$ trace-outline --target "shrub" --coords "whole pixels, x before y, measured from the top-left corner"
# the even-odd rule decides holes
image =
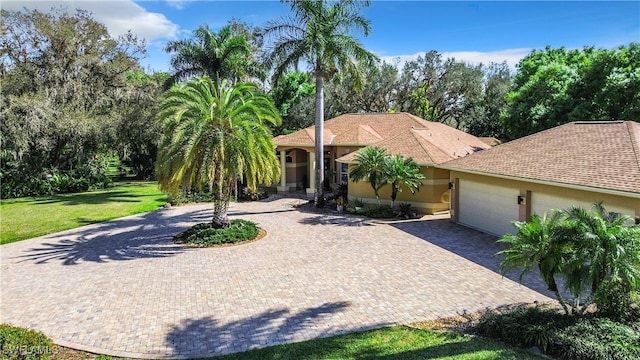
[[[357,207],[363,207],[364,205],[363,201],[360,199],[356,197],[357,198],[353,198],[350,203],[351,203],[352,206]]]
[[[0,324],[0,354],[3,359],[15,360],[48,359],[49,355],[53,353],[53,342],[41,332],[13,326],[6,324]]]
[[[640,321],[640,294],[634,291],[630,291],[618,282],[609,280],[602,283],[595,294],[595,301],[597,308],[597,312],[598,316],[606,317],[614,321],[625,323],[631,323]]]
[[[174,240],[179,243],[185,243],[198,246],[206,246],[226,244],[231,244],[254,239],[258,236],[259,231],[256,224],[247,220],[235,219],[231,221],[230,227],[224,228],[215,228],[212,223],[201,223],[194,226],[182,233],[175,236]]]
[[[412,209],[410,203],[409,203],[404,202],[399,204],[397,209],[395,213],[397,217],[406,219],[410,219],[415,217],[417,216],[417,212]]]
[[[392,218],[394,215],[393,209],[389,206],[385,205],[379,205],[381,206],[370,207],[366,207],[362,209],[361,213],[367,217],[381,219]]]
[[[528,347],[535,346],[546,352],[553,344],[555,340],[555,329],[571,322],[571,318],[562,315],[554,308],[538,306],[533,307],[529,306],[520,306],[506,312],[492,311],[487,311],[480,319],[474,328],[475,332],[481,335],[499,339],[514,345],[522,347]]]
[[[71,170],[51,169],[47,169],[38,173],[29,172],[29,169],[17,168],[4,168],[0,174],[0,196],[3,198],[12,198],[30,196],[51,195],[65,193],[74,193],[94,190],[108,187],[113,182],[108,175],[108,162],[103,158],[97,157],[88,161],[84,164]]]
[[[628,360],[640,358],[640,334],[632,328],[626,325],[614,322],[608,319],[591,317],[593,318],[580,318],[575,324],[557,331],[558,346],[554,349],[554,353],[561,359],[574,360]]]
[[[558,359],[575,360],[611,360],[636,359],[640,358],[640,331],[632,326],[593,316],[575,315],[565,315],[552,308],[536,306],[537,307],[521,306],[505,312],[495,311],[487,311],[474,326],[474,330],[477,334],[499,339],[516,346],[525,347],[535,346]]]

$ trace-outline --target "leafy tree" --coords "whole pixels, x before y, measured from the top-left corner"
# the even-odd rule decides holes
[[[484,89],[482,98],[476,100],[476,102],[467,107],[468,111],[462,115],[466,130],[471,134],[476,136],[495,137],[499,139],[505,138],[501,120],[501,115],[508,110],[508,105],[506,99],[506,95],[510,90],[513,80],[513,76],[506,62],[498,64],[492,63],[483,68],[484,74]]]
[[[269,98],[258,92],[255,85],[243,83],[233,85],[226,81],[218,83],[207,77],[197,77],[180,86],[175,86],[164,94],[158,118],[163,124],[163,134],[156,165],[160,188],[174,195],[193,186],[200,187],[205,185],[215,194],[213,224],[217,227],[227,227],[229,223],[227,212],[232,188],[238,176],[244,176],[249,189],[255,191],[258,183],[272,183],[279,178],[279,162],[274,151],[275,147],[268,125],[279,125],[280,119],[277,110]]]
[[[275,41],[265,59],[267,65],[274,68],[274,82],[277,83],[280,77],[303,61],[308,65],[316,81],[315,152],[315,161],[318,165],[315,173],[316,192],[315,196],[316,206],[322,206],[324,175],[322,167],[324,155],[323,142],[324,100],[324,82],[337,73],[344,72],[353,75],[357,86],[362,84],[362,73],[359,65],[369,66],[378,59],[349,34],[352,29],[362,31],[366,37],[370,30],[370,22],[359,14],[361,7],[370,5],[368,1],[349,0],[337,2],[318,0],[287,0],[295,17],[270,22],[263,30],[264,37],[275,37]]]
[[[282,125],[275,130],[276,135],[286,132],[296,131],[311,125],[310,120],[312,117],[301,116],[295,107],[303,102],[308,98],[311,98],[315,92],[315,88],[311,81],[310,77],[307,73],[299,72],[290,72],[283,77],[279,82],[275,84],[271,91],[271,95],[275,105],[279,110],[282,120]]]
[[[375,66],[367,67],[363,69],[365,81],[360,88],[356,88],[356,80],[348,74],[340,77],[336,76],[326,84],[326,113],[328,118],[332,118],[347,113],[353,113],[386,112],[390,110],[392,106],[393,96],[397,82],[398,70],[393,65],[383,62]]]
[[[3,146],[0,150],[3,190],[22,184],[42,184],[60,172],[74,172],[74,176],[86,172],[104,172],[101,159],[116,146],[118,134],[116,130],[121,112],[121,101],[128,93],[126,74],[139,69],[138,59],[144,52],[144,44],[129,34],[114,39],[110,36],[105,26],[93,20],[87,12],[79,11],[74,14],[54,10],[50,13],[3,11],[0,32],[1,83],[0,135]],[[28,193],[12,192],[12,196],[33,195],[50,192],[44,188],[39,190],[34,186],[26,186]],[[94,185],[88,182],[79,188],[74,186],[74,192]]]
[[[566,313],[571,313],[562,296],[555,277],[561,274],[567,258],[566,245],[568,241],[566,227],[564,223],[564,212],[556,210],[549,214],[545,214],[541,217],[534,213],[528,222],[521,222],[517,221],[513,223],[517,229],[517,234],[506,234],[497,241],[508,246],[508,248],[499,252],[504,258],[500,265],[501,271],[505,273],[521,268],[520,279],[526,274],[537,268],[540,272],[542,279],[549,290],[553,292]]]
[[[507,95],[508,107],[502,119],[507,139],[513,139],[537,132],[572,121],[585,120],[613,120],[637,118],[640,114],[640,69],[640,43],[633,43],[612,50],[606,49],[596,49],[587,47],[582,50],[555,49],[548,47],[544,50],[535,50],[520,61],[518,73],[514,79],[514,88]]]
[[[246,37],[234,32],[232,25],[225,26],[218,32],[212,31],[208,26],[204,25],[195,30],[191,39],[176,40],[168,42],[165,51],[172,54],[171,64],[175,71],[167,84],[170,85],[178,81],[187,79],[193,76],[208,76],[216,82],[226,78],[234,82],[246,79],[246,75],[254,75],[259,68],[256,63],[249,61],[251,53],[251,47]],[[234,29],[240,29],[237,24]]]
[[[459,129],[465,129],[464,116],[475,103],[482,97],[483,77],[482,66],[474,66],[457,61],[453,58],[443,59],[441,54],[436,51],[430,51],[423,56],[419,56],[416,60],[405,63],[394,98],[394,108],[399,111],[404,111],[415,114],[428,120],[442,122]]]
[[[117,110],[120,118],[117,124],[117,144],[116,148],[121,162],[129,168],[138,179],[150,179],[154,177],[155,160],[157,156],[157,149],[159,140],[162,133],[161,125],[156,121],[163,85],[171,75],[163,72],[151,74],[147,74],[140,69],[126,74],[126,86],[122,89],[119,97]]]
[[[355,159],[355,164],[349,172],[349,178],[355,182],[365,180],[371,185],[379,205],[381,205],[379,190],[388,183],[387,172],[387,158],[389,155],[385,148],[368,146],[356,152]]]
[[[420,172],[420,167],[413,159],[404,157],[401,155],[397,154],[395,155],[387,156],[385,160],[385,174],[386,182],[390,184],[392,189],[391,192],[392,207],[395,206],[395,201],[397,197],[398,193],[402,191],[402,187],[406,187],[413,195],[418,189],[422,185],[421,180],[425,178]]]

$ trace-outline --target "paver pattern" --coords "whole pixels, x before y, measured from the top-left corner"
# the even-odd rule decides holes
[[[141,358],[184,358],[210,356],[395,324],[435,318],[510,303],[549,300],[535,277],[525,279],[527,288],[497,273],[499,259],[493,256],[498,249],[492,237],[435,217],[403,222],[383,223],[358,217],[300,212],[290,206],[301,200],[276,197],[266,201],[232,204],[229,215],[256,221],[268,234],[261,240],[237,246],[199,249],[173,244],[172,236],[194,224],[209,220],[210,205],[195,205],[160,210],[10,244],[0,246],[0,321],[43,331],[59,345],[111,355]]]

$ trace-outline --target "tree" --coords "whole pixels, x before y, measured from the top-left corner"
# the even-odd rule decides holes
[[[504,138],[504,132],[500,116],[508,110],[508,105],[505,97],[511,88],[513,77],[507,64],[505,62],[498,64],[494,63],[490,63],[487,67],[483,67],[484,73],[484,89],[482,98],[467,109],[476,109],[476,111],[469,111],[463,115],[466,131],[475,136]]]
[[[279,176],[279,162],[276,156],[272,136],[267,125],[277,125],[281,122],[277,110],[269,98],[257,92],[257,88],[254,84],[240,83],[233,85],[225,80],[218,84],[208,77],[197,77],[180,86],[173,86],[164,96],[158,117],[163,124],[163,137],[160,145],[156,169],[161,189],[175,195],[180,191],[194,186],[199,187],[208,186],[210,191],[215,194],[213,221],[214,227],[227,227],[229,223],[227,212],[233,186],[238,176],[244,176],[248,188],[255,191],[258,183],[272,184]]]
[[[521,268],[520,281],[528,273],[537,268],[540,272],[542,279],[549,290],[553,292],[566,313],[571,313],[561,294],[556,281],[556,276],[561,274],[567,258],[566,245],[568,241],[567,232],[564,222],[564,213],[559,210],[554,210],[550,214],[546,213],[541,217],[534,213],[528,222],[513,222],[517,230],[517,234],[506,234],[497,241],[508,246],[508,248],[499,252],[504,258],[500,265],[501,272],[505,273]]]
[[[0,75],[1,89],[0,124],[2,193],[5,198],[9,189],[12,196],[26,196],[61,191],[65,189],[39,189],[39,184],[45,184],[58,173],[75,179],[77,184],[84,181],[77,176],[85,170],[96,170],[106,177],[103,165],[87,169],[93,164],[99,164],[118,143],[117,129],[125,98],[131,94],[128,90],[127,74],[139,70],[138,57],[144,53],[144,44],[129,33],[116,39],[110,36],[105,26],[97,22],[86,11],[79,11],[74,14],[54,10],[48,13],[36,11],[20,12],[2,10],[0,28],[0,57],[2,64]],[[68,190],[83,191],[95,184],[88,182],[82,187]]]
[[[623,216],[618,213],[608,212],[601,202],[594,204],[591,212],[579,207],[573,207],[567,210],[567,221],[574,232],[576,255],[574,259],[575,265],[571,268],[569,285],[573,286],[576,292],[583,290],[581,284],[589,284],[592,296],[605,280],[611,280],[622,285],[628,291],[640,289],[640,226],[628,226],[627,223],[632,222],[632,218],[628,216]]]
[[[224,27],[217,33],[212,30],[205,24],[193,32],[193,39],[176,40],[168,42],[165,51],[171,54],[171,66],[176,70],[167,84],[170,85],[178,81],[187,79],[193,76],[208,76],[216,82],[226,78],[234,82],[244,80],[247,75],[254,75],[258,65],[247,60],[251,54],[251,47],[247,39],[242,35],[234,33],[232,26],[228,25]]]
[[[385,148],[368,146],[356,152],[355,159],[355,164],[349,172],[349,178],[355,182],[365,180],[371,185],[379,205],[381,205],[379,190],[388,183],[386,162],[389,155]]]
[[[417,191],[422,184],[421,180],[425,178],[420,172],[420,167],[412,158],[405,158],[401,155],[397,154],[395,155],[387,156],[385,160],[385,173],[386,182],[390,184],[392,189],[391,192],[392,208],[395,204],[395,201],[398,193],[402,191],[402,187],[406,187],[413,195]]]
[[[309,118],[300,115],[296,108],[298,106],[315,93],[315,88],[311,81],[310,76],[306,73],[294,71],[287,74],[271,89],[271,95],[274,101],[275,106],[279,109],[282,120],[282,126],[275,131],[276,135],[286,132],[296,131],[301,129],[310,125]]]
[[[369,1],[350,0],[335,2],[320,0],[286,0],[294,14],[294,18],[285,18],[268,23],[263,30],[264,36],[276,38],[265,60],[266,66],[274,68],[274,82],[276,83],[287,70],[294,68],[303,60],[308,65],[316,81],[315,150],[315,160],[316,166],[315,177],[316,189],[315,198],[316,206],[323,206],[324,160],[323,128],[324,116],[324,81],[329,79],[337,73],[344,72],[354,76],[356,86],[361,87],[363,81],[361,65],[370,66],[377,60],[376,56],[367,50],[349,34],[352,29],[362,31],[366,37],[370,30],[370,23],[358,13],[361,8],[369,5]]]
[[[464,115],[468,113],[470,108],[482,98],[483,74],[482,66],[474,66],[457,61],[453,58],[443,59],[441,54],[436,51],[431,51],[415,60],[405,63],[394,97],[394,109],[400,111],[404,111],[415,114],[428,120],[441,122],[462,130],[466,127]]]
[[[579,50],[556,49],[548,47],[544,50],[535,50],[520,61],[518,74],[514,77],[514,88],[507,94],[508,108],[502,117],[502,121],[508,140],[524,136],[572,121],[634,119],[640,115],[640,43],[633,43],[614,49],[596,49],[589,47]]]

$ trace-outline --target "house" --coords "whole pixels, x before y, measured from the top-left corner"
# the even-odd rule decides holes
[[[512,220],[526,221],[533,213],[541,215],[550,209],[565,209],[575,205],[590,209],[594,202],[601,201],[608,210],[636,217],[640,216],[640,123],[629,121],[591,121],[569,123],[497,146],[441,165],[440,169],[449,170],[453,189],[451,207],[452,221],[496,235],[514,232]]]
[[[449,171],[435,166],[491,147],[488,144],[473,136],[441,123],[427,121],[407,113],[369,113],[367,114],[345,114],[324,122],[325,176],[331,184],[348,183],[349,199],[357,197],[367,202],[375,202],[375,197],[368,183],[364,182],[355,183],[348,178],[349,167],[354,161],[355,152],[361,148],[370,145],[386,148],[391,154],[400,154],[414,159],[421,167],[421,172],[425,177],[419,192],[414,195],[406,191],[400,193],[396,201],[409,202],[420,211],[430,213],[449,209]],[[291,134],[278,136],[274,138],[281,161],[281,180],[277,191],[286,192],[294,189],[301,190],[305,189],[308,195],[313,196],[315,188],[314,179],[315,160],[314,155],[314,125]],[[381,198],[390,199],[390,187],[385,187],[381,192]]]

